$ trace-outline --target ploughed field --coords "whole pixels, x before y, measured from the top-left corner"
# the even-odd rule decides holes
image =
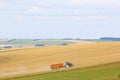
[[[74,68],[80,68],[92,66],[98,65],[115,62],[120,62],[120,42],[107,42],[105,43],[99,43],[81,44],[77,44],[65,46],[47,46],[43,47],[27,48],[16,49],[6,50],[0,51],[0,75],[1,77],[6,76],[8,76],[20,74],[24,74],[40,72],[49,71],[51,70],[50,67],[51,64],[60,63],[68,61],[72,62],[74,64]]]

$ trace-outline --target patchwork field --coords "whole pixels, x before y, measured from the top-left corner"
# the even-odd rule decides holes
[[[15,49],[9,50],[1,50],[0,53],[0,75],[1,77],[6,76],[8,76],[20,74],[26,74],[30,73],[39,72],[50,71],[51,69],[49,68],[51,64],[64,62],[69,61],[73,63],[75,65],[74,68],[81,68],[86,67],[103,64],[115,62],[119,62],[120,60],[120,42],[109,42],[105,43],[99,43],[81,44],[77,44],[66,46],[46,46],[44,47],[28,48]]]
[[[11,40],[0,40],[0,45],[1,43],[0,48],[2,44],[3,45],[8,45],[21,46],[35,46],[33,45],[40,43],[38,44],[43,44],[47,46],[52,45],[60,45],[64,43],[69,44],[74,44],[77,42],[72,42],[68,40],[64,41],[66,40],[40,40],[26,39],[13,39]]]

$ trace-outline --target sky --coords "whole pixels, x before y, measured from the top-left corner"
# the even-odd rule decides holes
[[[89,39],[93,39],[103,37],[120,37],[120,0],[0,0],[0,38],[74,38]]]

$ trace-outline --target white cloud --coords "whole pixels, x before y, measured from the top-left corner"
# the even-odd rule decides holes
[[[106,0],[71,0],[71,2],[72,4],[77,5],[82,4],[80,5],[89,4],[93,4],[100,3]]]
[[[41,11],[39,7],[34,6],[32,7],[26,11],[24,12],[27,13],[40,13]]]
[[[53,20],[57,21],[55,20],[61,21],[65,20],[69,21],[70,20],[75,21],[79,21],[83,20],[81,19],[94,21],[99,20],[103,20],[107,18],[107,16],[104,16],[101,15],[97,16],[17,16],[17,21],[21,22],[24,21],[28,20],[26,21],[31,20],[50,20],[50,21],[52,20],[55,21]]]
[[[103,8],[104,7],[100,8],[102,5],[101,6],[93,5],[91,8],[87,7],[89,8],[82,7],[84,8],[80,7],[75,7],[73,6],[79,5],[88,6],[86,5],[99,4],[114,4],[118,5],[120,4],[120,0],[58,0],[60,1],[56,0],[17,0],[15,1],[17,6],[18,4],[19,6],[18,10],[20,10],[21,12],[18,11],[18,13],[26,14],[27,15],[32,14],[36,15],[34,14],[51,15],[77,15],[86,14],[86,15],[90,14],[97,15],[95,14],[107,13],[108,10],[112,11],[116,9],[111,9],[111,5],[107,5],[107,8],[106,6]],[[99,9],[93,9],[93,7],[99,7]],[[68,6],[67,7],[67,8],[64,7]],[[54,7],[53,5],[54,3]]]
[[[23,2],[27,3],[39,5],[51,6],[55,5],[53,6],[58,6],[56,5],[61,6],[59,5],[64,6],[62,5],[67,6],[71,6],[71,4],[75,6],[76,5],[87,5],[91,4],[89,5],[94,4],[120,4],[120,0],[19,0],[16,2],[22,3],[20,2],[25,3]]]
[[[47,8],[34,6],[24,11],[23,13],[28,14],[36,14],[49,15],[59,15],[57,16],[62,15],[74,15],[72,16],[78,15],[80,15],[83,14],[81,15],[86,14],[95,14],[104,13],[104,11],[103,10],[91,9],[81,9],[77,8],[79,9],[67,8]]]
[[[90,19],[94,19],[99,20],[103,19],[101,20],[108,18],[108,16],[96,15],[98,16],[83,16],[83,18]]]
[[[5,8],[6,6],[6,2],[0,1],[0,8]]]
[[[17,16],[17,20],[19,21],[30,20],[80,20],[80,16]]]
[[[25,16],[19,16],[21,15],[17,16],[16,15],[16,20],[19,22],[23,22],[25,20]]]
[[[105,16],[98,16],[102,13],[104,14],[106,10],[98,9],[94,9],[87,7],[89,8],[84,8],[78,7],[74,8],[73,5],[75,6],[78,5],[86,5],[84,6],[91,4],[106,4],[110,3],[115,4],[119,4],[120,2],[120,0],[60,0],[62,1],[54,0],[15,0],[13,3],[11,0],[11,3],[16,5],[20,5],[25,6],[23,7],[20,6],[18,9],[18,13],[16,10],[17,15],[23,15],[21,16],[17,16],[17,20],[19,21],[23,21],[29,18],[30,19],[47,20],[73,20],[90,19],[104,19],[108,17]],[[30,14],[34,14],[34,16],[28,17],[24,15],[26,15],[30,16],[28,15]],[[64,6],[61,5],[65,5],[66,2],[66,6],[71,6],[68,8],[69,7],[65,8]],[[50,6],[52,7],[48,6],[53,4],[55,4],[54,8],[53,6]],[[36,16],[36,14],[39,15],[45,15],[43,16]],[[89,15],[93,15],[94,16],[89,16]],[[0,5],[2,5],[1,2]],[[59,5],[59,6],[56,5],[60,4]],[[41,5],[38,5],[39,4]],[[53,16],[50,16],[51,15]]]
[[[80,16],[36,16],[35,19],[40,20],[80,20]]]
[[[5,9],[16,9],[16,7],[17,3],[12,1],[6,0],[0,0],[0,8]]]
[[[76,5],[85,5],[98,4],[120,4],[120,0],[71,0],[71,4]]]
[[[56,9],[51,8],[47,8],[35,6],[33,6],[22,13],[27,14],[40,14],[47,15],[57,13],[56,10]]]

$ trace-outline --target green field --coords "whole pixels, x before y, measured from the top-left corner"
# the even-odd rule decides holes
[[[65,71],[58,71],[50,73],[42,74],[35,75],[31,76],[21,77],[17,78],[7,79],[8,80],[120,80],[118,77],[119,74],[120,76],[120,63],[114,63],[112,64],[108,64],[99,66],[86,68],[80,69],[71,70]]]
[[[23,46],[35,46],[33,45],[40,43],[38,44],[51,45],[60,45],[64,43],[69,44],[74,44],[76,43],[67,41],[59,40],[39,40],[25,39],[16,39],[11,41],[7,40],[0,41],[0,44],[10,45]]]

